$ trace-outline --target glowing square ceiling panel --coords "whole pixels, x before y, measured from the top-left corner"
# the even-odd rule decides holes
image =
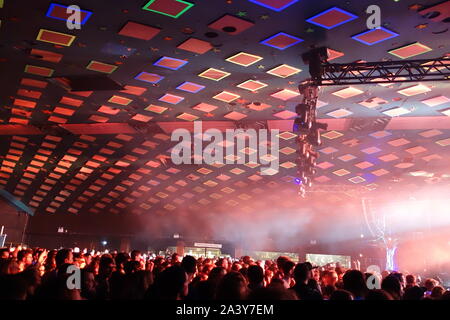
[[[435,143],[439,145],[442,146],[449,146],[450,144],[450,138],[448,138],[446,139],[440,140]]]
[[[402,59],[405,59],[413,57],[422,54],[432,51],[432,48],[429,47],[418,42],[412,44],[395,49],[388,51],[389,53]]]
[[[197,76],[216,81],[219,81],[232,74],[230,73],[212,68],[210,68],[206,70]]]
[[[208,104],[204,103],[200,103],[193,107],[194,110],[201,111],[207,113],[211,112],[218,108],[219,107]]]
[[[397,147],[405,145],[411,143],[410,141],[403,138],[399,138],[401,139],[397,139],[389,141],[388,144],[393,145],[391,146]]]
[[[394,154],[389,154],[379,157],[380,160],[384,162],[390,162],[396,160],[400,159]]]
[[[194,115],[187,113],[182,113],[181,115],[177,116],[177,118],[182,120],[189,121],[194,121],[198,119],[198,117]]]
[[[156,36],[161,30],[157,28],[149,26],[134,22],[129,21],[126,24],[119,32],[118,34],[120,35],[148,41],[149,40]]]
[[[267,73],[278,77],[285,78],[293,75],[298,73],[302,71],[303,70],[284,64],[267,71]]]
[[[164,56],[154,63],[153,65],[165,68],[172,70],[177,70],[182,67],[186,64],[188,63],[188,61],[174,58]]]
[[[34,99],[40,99],[41,95],[42,97],[42,92],[38,91],[23,89],[19,89],[17,93],[17,95],[18,95]]]
[[[285,101],[291,99],[300,95],[299,93],[288,89],[284,89],[282,90],[277,92],[271,95],[272,97]]]
[[[420,136],[427,138],[429,138],[443,134],[443,132],[439,130],[435,129],[430,129],[432,130],[429,130],[419,133]]]
[[[65,96],[61,98],[60,103],[76,107],[80,107],[84,102],[85,101],[77,99],[66,97]]]
[[[355,164],[355,166],[361,169],[366,169],[373,166],[373,164],[371,162],[365,161],[363,162],[362,162]]]
[[[332,93],[334,95],[340,97],[344,99],[347,99],[361,94],[365,92],[363,91],[353,87],[347,87],[349,88],[342,89]]]
[[[224,116],[225,118],[230,119],[236,121],[238,121],[242,119],[247,117],[248,116],[239,112],[233,111]]]
[[[221,31],[226,32],[231,35],[236,35],[246,30],[254,25],[254,23],[249,21],[238,18],[227,14],[209,25],[207,26],[210,28]]]
[[[255,80],[248,80],[238,85],[237,86],[237,87],[251,91],[256,91],[260,89],[264,88],[269,85]]]
[[[146,92],[148,90],[145,88],[133,86],[127,85],[123,87],[126,89],[121,91],[120,92],[128,94],[133,95],[139,96]]]
[[[44,29],[40,29],[40,30],[36,39],[39,41],[65,46],[71,46],[76,37],[72,35],[62,33]]]
[[[284,111],[279,112],[272,115],[278,118],[284,119],[285,120],[290,119],[297,116],[298,115],[294,112],[288,110],[284,110]]]
[[[70,16],[72,15],[71,13],[67,13],[68,6],[52,3],[49,8],[46,14],[47,17],[59,20],[66,21],[67,21]],[[81,21],[80,24],[83,25],[85,24],[92,14],[92,12],[80,9],[80,13],[81,17]]]
[[[361,183],[366,181],[367,180],[359,176],[356,176],[347,180],[355,184]]]
[[[249,0],[249,1],[269,9],[279,12],[285,9],[295,3],[299,1],[300,0]]]
[[[438,96],[436,97],[431,98],[424,100],[420,101],[430,107],[434,107],[437,106],[450,102],[450,100],[448,97],[444,96]]]
[[[111,115],[115,115],[119,113],[120,111],[120,109],[118,108],[114,108],[107,106],[101,106],[98,110],[97,108],[97,112],[99,112]]]
[[[263,57],[258,56],[243,52],[241,52],[237,54],[230,57],[226,59],[226,61],[247,67],[263,59]]]
[[[331,140],[336,139],[343,136],[343,134],[339,132],[332,130],[334,131],[325,132],[327,133],[322,134],[322,137],[324,137]]]
[[[30,65],[26,65],[25,68],[25,72],[30,74],[47,77],[51,77],[53,75],[54,71],[54,70],[49,68],[36,66]]]
[[[184,100],[184,97],[174,95],[170,94],[166,94],[157,100],[172,104],[176,105],[177,104]]]
[[[213,99],[214,99],[226,102],[228,103],[233,101],[239,98],[240,96],[236,94],[235,94],[225,91],[222,92],[214,96]]]
[[[369,30],[354,36],[352,38],[362,43],[370,46],[396,37],[400,35],[383,27],[378,28],[380,29],[375,29]]]
[[[304,40],[291,35],[287,34],[283,32],[279,32],[279,33],[272,36],[260,42],[262,44],[275,48],[279,50],[284,50],[297,44],[304,41]]]
[[[97,61],[91,61],[87,67],[86,68],[86,69],[99,72],[110,74],[115,71],[118,67],[117,66],[104,63]]]
[[[410,162],[403,162],[396,164],[394,167],[402,169],[412,168],[410,167],[414,166],[414,163]]]
[[[391,117],[394,117],[403,115],[411,112],[411,111],[405,108],[401,107],[396,107],[391,109],[390,109],[383,112],[385,114]]]
[[[63,56],[64,55],[53,52],[43,50],[33,49],[31,51],[31,56],[39,56],[39,60],[55,63],[59,63],[61,60]]]
[[[382,150],[376,147],[371,147],[361,150],[363,153],[369,154],[373,154],[381,151]]]
[[[181,0],[150,0],[142,9],[160,14],[174,18],[178,18],[187,11],[194,6],[194,4]]]
[[[114,95],[107,101],[109,102],[125,106],[130,104],[133,100],[123,97]]]
[[[405,150],[407,152],[414,155],[420,153],[427,151],[427,149],[426,149],[421,146],[417,146],[415,147],[409,148]]]
[[[329,154],[334,153],[338,151],[338,149],[331,147],[327,147],[325,148],[324,148],[320,150],[319,151],[323,153],[328,155]]]
[[[44,89],[42,88],[46,88],[48,83],[43,81],[35,80],[36,79],[23,78],[20,83],[21,85],[25,86],[29,86]]]
[[[185,82],[183,83],[177,87],[176,88],[176,89],[192,93],[196,93],[204,89],[205,87],[205,86],[190,82]]]
[[[253,102],[247,106],[248,108],[257,111],[261,111],[266,109],[271,108],[271,106],[267,104],[258,102]]]
[[[374,138],[379,139],[387,137],[393,134],[387,131],[378,131],[373,133],[372,133],[368,136],[370,136]]]
[[[350,174],[351,172],[345,169],[340,169],[335,171],[332,173],[338,176],[344,176]]]
[[[337,110],[327,113],[327,115],[336,118],[341,118],[349,116],[349,115],[354,114],[350,111],[345,109],[337,109]]]
[[[326,162],[322,162],[318,164],[317,163],[317,167],[322,169],[325,170],[330,168],[334,166],[335,165],[329,162],[325,161]]]
[[[412,96],[425,93],[431,91],[431,89],[427,86],[420,84],[413,86],[397,91],[400,94],[407,96]]]
[[[190,38],[177,46],[177,48],[195,53],[199,54],[203,54],[211,50],[213,47],[209,42],[202,40],[194,38]]]
[[[135,79],[138,80],[154,84],[160,82],[164,77],[160,75],[151,73],[143,72],[142,72],[136,76]]]
[[[356,156],[355,156],[351,154],[348,154],[338,157],[339,160],[346,162],[356,159]]]
[[[334,7],[310,18],[305,21],[319,26],[328,29],[332,29],[346,23],[358,18],[357,16],[350,13],[337,7]]]

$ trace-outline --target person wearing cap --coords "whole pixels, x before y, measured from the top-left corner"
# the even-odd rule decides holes
[[[293,274],[296,284],[290,289],[295,291],[300,300],[323,300],[321,293],[315,288],[311,284],[310,280],[313,280],[315,282],[312,278],[312,272],[313,266],[308,262],[300,263],[295,266]]]

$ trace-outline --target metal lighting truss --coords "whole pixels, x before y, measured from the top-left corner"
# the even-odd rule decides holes
[[[313,123],[317,125],[316,118],[316,107],[318,98],[319,86],[326,86],[357,85],[363,84],[398,83],[438,81],[450,81],[450,57],[444,57],[435,59],[392,61],[370,62],[358,62],[346,64],[331,64],[323,61],[319,68],[310,63],[310,70],[319,70],[321,74],[313,74],[312,78],[302,83],[299,87],[299,91],[303,96],[303,104],[307,105],[310,118]],[[305,138],[311,132],[304,132],[299,134],[299,138],[297,139],[298,151],[300,155],[304,154],[313,153],[317,156],[314,147],[311,143],[307,142]],[[303,198],[305,195],[305,186],[302,185],[299,193]],[[311,183],[307,186],[311,188]],[[309,175],[309,179],[313,178]]]
[[[322,64],[322,74],[321,81],[319,85],[324,86],[347,85],[367,84],[390,83],[422,82],[433,81],[450,81],[450,59],[442,58],[437,59],[414,60],[394,61],[370,62],[362,62],[346,64]]]

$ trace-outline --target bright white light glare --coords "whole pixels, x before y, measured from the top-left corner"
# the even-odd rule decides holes
[[[102,245],[106,246],[107,245],[107,241],[102,241]]]
[[[364,234],[361,234],[360,237],[363,238],[364,238]]]
[[[80,248],[76,247],[73,249],[74,254],[75,253],[79,253],[80,252]]]
[[[413,172],[410,172],[411,177],[412,176],[419,177],[433,177],[434,174],[433,173],[429,173],[425,171],[417,171]]]

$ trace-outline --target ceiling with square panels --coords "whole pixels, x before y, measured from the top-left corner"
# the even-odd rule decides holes
[[[423,18],[423,10],[443,2],[413,0],[349,1],[327,0],[168,0],[24,1],[3,0],[0,10],[1,71],[0,112],[0,185],[38,213],[102,213],[165,214],[187,209],[194,211],[206,208],[251,212],[277,201],[287,207],[296,207],[300,200],[295,197],[296,159],[296,134],[292,132],[296,105],[303,100],[297,89],[298,84],[309,77],[308,66],[302,62],[301,55],[314,46],[327,46],[330,50],[329,63],[439,58],[450,55],[448,17]],[[327,87],[320,88],[318,118],[329,125],[328,131],[322,131],[323,144],[317,149],[320,155],[313,190],[345,190],[345,196],[338,192],[335,197],[343,199],[350,193],[371,193],[387,184],[400,182],[418,186],[428,183],[449,183],[450,135],[450,82],[425,82]],[[194,120],[203,120],[203,128],[234,129],[237,122],[280,130],[280,172],[271,176],[261,175],[260,165],[251,162],[240,165],[175,165],[170,160],[171,132],[178,128],[192,129]],[[83,83],[83,91],[71,91],[52,80],[56,77],[106,75],[121,86],[121,90],[95,90],[93,81]],[[367,7],[375,3],[381,7],[382,28],[367,30]],[[67,29],[67,7],[75,3],[82,9],[80,29]],[[238,155],[245,156],[253,151],[247,148],[238,151]],[[443,8],[448,11],[450,1],[444,1]]]

